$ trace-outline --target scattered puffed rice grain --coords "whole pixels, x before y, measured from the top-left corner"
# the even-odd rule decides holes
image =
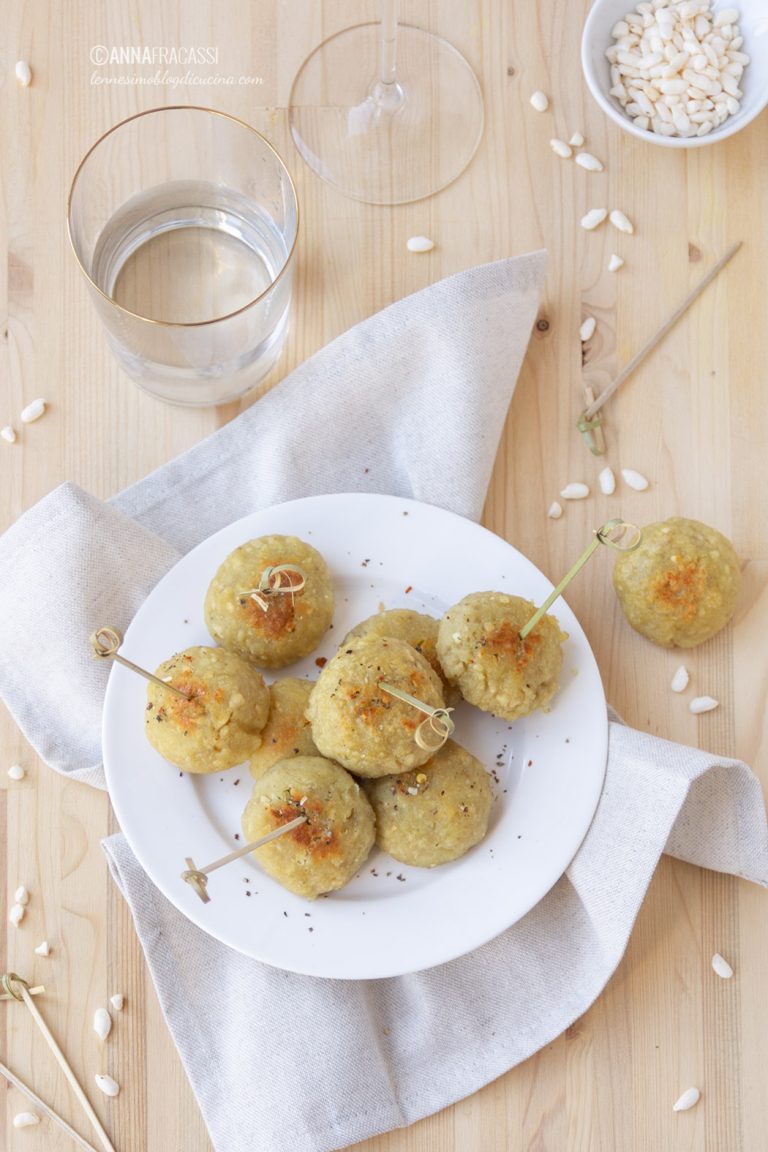
[[[11,444],[15,442],[18,436],[12,426],[7,425],[0,428],[0,437],[6,442]]]
[[[102,1041],[106,1039],[112,1027],[112,1021],[108,1012],[103,1008],[97,1008],[94,1014],[93,1021],[93,1029]]]
[[[48,941],[44,941],[34,949],[34,953],[42,957],[48,957],[50,954],[50,947]]]
[[[115,994],[110,997],[110,1002],[113,1008],[117,1011],[122,1011],[124,1006],[124,994]]]
[[[20,60],[15,64],[15,74],[18,84],[23,87],[27,87],[31,84],[32,76],[30,65],[26,61]]]
[[[585,141],[584,136],[579,132],[575,132],[569,140],[569,144],[573,147],[582,147]]]
[[[709,696],[703,696],[692,699],[689,704],[689,711],[694,714],[699,714],[714,710],[719,706],[719,701]]]
[[[616,484],[615,475],[610,467],[606,466],[599,474],[598,480],[601,491],[604,495],[611,495],[615,492]]]
[[[621,257],[616,254],[612,254],[609,259],[608,268],[609,272],[616,272],[624,265],[625,261]]]
[[[550,519],[557,519],[561,517],[563,513],[563,509],[559,502],[555,501],[550,506],[547,514]]]
[[[11,908],[9,914],[9,921],[16,927],[18,928],[24,918],[26,911],[24,904],[14,903]]]
[[[716,974],[723,979],[728,979],[732,978],[734,974],[733,969],[721,954],[715,953],[712,958],[711,965]]]
[[[17,764],[11,766],[8,770],[7,774],[10,779],[14,781],[20,781],[25,777],[26,773],[24,768]]]
[[[682,693],[687,687],[690,679],[688,671],[686,667],[681,665],[676,670],[670,683],[670,686],[673,692]]]
[[[432,240],[425,236],[414,236],[407,240],[406,246],[409,251],[415,253],[425,253],[434,249],[435,245]]]
[[[649,482],[646,477],[634,470],[630,469],[621,469],[622,476],[627,485],[634,490],[639,492],[644,491],[649,487]]]
[[[624,213],[619,210],[615,209],[610,212],[609,220],[620,231],[629,234],[634,233],[634,227],[632,223]]]
[[[583,499],[589,496],[589,487],[584,483],[578,482],[574,482],[568,484],[560,493],[561,497],[567,500],[574,500]]]
[[[36,1125],[40,1123],[40,1118],[37,1114],[29,1112],[23,1112],[15,1115],[13,1119],[13,1126],[18,1129]]]
[[[572,155],[572,150],[570,146],[562,140],[556,138],[550,139],[550,146],[556,155],[564,159],[570,158]]]
[[[673,1111],[677,1112],[689,1110],[700,1100],[701,1094],[697,1088],[693,1087],[684,1092],[673,1105]]]
[[[596,329],[596,321],[594,317],[588,315],[583,322],[580,328],[580,338],[583,343],[588,341],[593,336]]]
[[[544,92],[537,90],[530,96],[530,103],[535,110],[539,112],[543,112],[547,110],[549,106],[549,102],[548,98]]]
[[[119,1085],[110,1075],[96,1074],[95,1079],[96,1084],[103,1094],[109,1097],[116,1097],[119,1093],[120,1089]]]
[[[594,208],[588,211],[580,220],[580,226],[586,230],[593,230],[603,223],[608,215],[608,209]]]
[[[604,170],[604,166],[600,160],[590,153],[586,152],[579,152],[575,158],[575,163],[587,171],[591,171],[600,172]]]
[[[29,902],[29,892],[25,886],[21,885],[16,890],[14,898],[15,902],[26,906]]]
[[[46,412],[46,401],[42,398],[37,398],[25,407],[20,414],[20,418],[23,423],[30,423],[40,418]]]

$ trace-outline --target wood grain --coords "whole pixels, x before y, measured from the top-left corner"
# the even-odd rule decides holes
[[[402,19],[441,33],[464,52],[480,74],[488,114],[484,140],[470,168],[440,196],[394,210],[355,204],[317,182],[292,151],[285,112],[292,76],[323,36],[377,14],[376,0],[273,0],[151,4],[146,0],[86,0],[77,6],[34,0],[4,9],[0,246],[7,261],[0,282],[0,425],[38,394],[49,399],[49,414],[0,451],[0,528],[63,480],[72,480],[103,498],[142,477],[238,413],[239,404],[208,412],[181,411],[153,402],[122,376],[111,359],[65,235],[64,208],[69,180],[83,152],[108,126],[134,111],[164,103],[204,103],[195,87],[95,86],[89,52],[95,44],[215,44],[221,73],[262,77],[259,86],[217,88],[208,101],[249,121],[273,141],[296,177],[303,214],[294,321],[284,359],[265,387],[344,330],[383,306],[453,271],[545,245],[551,261],[541,312],[504,430],[484,520],[556,578],[618,503],[597,495],[550,522],[546,508],[566,482],[583,478],[595,488],[598,469],[574,429],[586,379],[601,387],[652,332],[728,244],[741,237],[746,247],[606,409],[609,464],[639,469],[652,479],[648,493],[619,492],[621,514],[643,523],[675,513],[701,518],[729,534],[745,562],[745,594],[733,628],[686,658],[696,689],[719,697],[719,710],[695,718],[667,686],[679,659],[631,634],[611,595],[609,565],[594,562],[568,596],[593,645],[610,700],[629,722],[654,733],[746,759],[767,782],[768,493],[764,475],[768,432],[765,380],[768,340],[759,293],[768,260],[766,115],[724,144],[682,154],[640,144],[606,120],[589,98],[580,74],[577,47],[588,1],[403,0]],[[592,1009],[542,1052],[471,1098],[419,1124],[357,1145],[357,1152],[561,1152],[627,1152],[660,1148],[702,1152],[753,1152],[766,1146],[768,1098],[764,1088],[768,1019],[763,976],[768,934],[763,892],[745,883],[664,858],[660,864],[619,969]],[[105,795],[63,780],[38,763],[6,713],[0,715],[0,845],[7,880],[0,898],[0,936],[7,967],[46,983],[45,1015],[80,1078],[89,1083],[96,1062],[124,1085],[118,1100],[94,1102],[119,1150],[209,1152],[209,1140],[159,1009],[126,909],[108,876],[98,840],[116,827]],[[0,1013],[0,1044],[8,1064],[83,1132],[84,1123],[25,1012],[6,1005]],[[9,1089],[0,1146],[12,1152],[66,1152],[68,1140],[49,1125],[18,1133],[10,1124],[23,1102]],[[606,166],[593,175],[554,157],[547,142],[578,130]],[[620,207],[636,222],[635,236],[580,230],[578,218],[596,203]],[[127,1000],[104,1055],[91,1028],[92,1011],[118,990]],[[7,899],[22,881],[33,893],[23,931],[7,925]],[[703,1088],[703,1102],[689,1114],[673,1115],[670,1105],[691,1083]],[[426,258],[407,255],[404,240],[417,232],[435,237],[438,247]],[[708,967],[714,950],[730,958],[737,977],[720,982]],[[35,77],[29,90],[16,87],[12,68],[18,58],[29,59]],[[586,313],[599,320],[583,364],[578,328]],[[536,87],[551,94],[551,112],[538,116],[527,101]],[[28,769],[24,782],[8,782],[5,768],[17,760]],[[627,261],[618,275],[605,271],[613,250]],[[43,937],[53,946],[47,961],[32,952]]]

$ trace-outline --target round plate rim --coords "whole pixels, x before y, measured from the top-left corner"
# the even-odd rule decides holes
[[[595,690],[595,718],[600,720],[599,731],[593,732],[593,774],[589,781],[590,793],[579,825],[546,872],[545,882],[538,886],[530,899],[518,905],[511,920],[503,912],[483,931],[474,931],[468,941],[441,947],[438,942],[430,942],[431,933],[421,933],[426,940],[409,961],[407,952],[396,960],[389,956],[346,957],[330,963],[324,954],[318,958],[309,945],[300,957],[277,956],[262,943],[256,950],[229,934],[215,929],[206,920],[206,910],[212,905],[203,905],[180,880],[177,887],[157,875],[143,843],[136,839],[133,817],[128,815],[124,794],[116,775],[119,759],[114,750],[112,719],[128,677],[137,679],[116,664],[111,668],[104,704],[103,731],[104,761],[109,793],[118,821],[131,847],[147,875],[179,912],[215,939],[256,960],[297,974],[339,979],[381,979],[430,968],[471,952],[511,927],[543,899],[567,869],[588,831],[601,795],[607,762],[608,739],[607,706],[597,665],[585,634],[565,602],[560,600],[572,638],[574,625],[586,664],[579,672],[589,673]],[[124,642],[127,646],[141,629],[142,616],[148,603],[160,595],[182,566],[196,563],[194,559],[222,539],[235,537],[242,528],[252,535],[250,525],[264,519],[330,510],[342,514],[355,504],[365,509],[368,517],[374,517],[377,507],[399,515],[418,513],[444,522],[458,533],[469,531],[477,533],[498,548],[499,544],[551,589],[551,582],[517,548],[483,526],[442,507],[404,497],[370,493],[354,492],[308,496],[261,508],[225,526],[198,543],[159,580],[126,629]]]

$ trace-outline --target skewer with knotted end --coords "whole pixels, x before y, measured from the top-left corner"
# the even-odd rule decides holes
[[[210,902],[210,897],[207,891],[208,875],[215,870],[228,864],[248,854],[257,848],[291,831],[307,821],[307,816],[301,815],[273,830],[264,836],[201,868],[197,868],[192,858],[186,858],[187,870],[181,873],[181,878],[191,886],[204,904]]]
[[[589,402],[576,424],[591,452],[595,455],[604,454],[605,446],[601,427],[602,419],[598,414],[603,406],[649,354],[654,350],[705,289],[717,276],[742,246],[743,241],[737,241],[723,255],[688,295],[674,312],[628,363],[608,386],[596,397],[589,386],[584,390]]]
[[[384,681],[378,681],[378,687],[384,692],[410,705],[426,715],[426,719],[415,729],[414,738],[418,746],[424,750],[434,753],[441,749],[455,729],[454,722],[450,715],[452,708],[430,706],[409,693]]]
[[[114,1147],[90,1102],[32,998],[28,983],[14,973],[6,973],[0,979],[1,984],[10,997],[25,1004],[42,1034],[77,1098],[87,1115],[97,1135],[103,1152],[115,1152]],[[56,1114],[39,1100],[35,1098],[36,1103],[86,1149],[94,1150]],[[14,1077],[13,1082],[30,1096],[30,1091]],[[9,1071],[3,1067],[3,1075]]]
[[[113,659],[125,667],[157,685],[187,700],[192,699],[188,694],[170,683],[165,681],[119,654],[119,649],[123,642],[123,636],[118,630],[110,626],[101,626],[90,636],[90,642],[93,653],[97,658]]]
[[[639,547],[642,541],[642,533],[639,528],[619,518],[615,518],[605,523],[600,529],[594,530],[593,539],[576,562],[520,631],[519,636],[522,641],[532,631],[554,602],[583,567],[601,544],[621,552],[634,550]],[[628,539],[624,540],[625,535]]]
[[[257,588],[245,590],[239,595],[252,598],[265,613],[270,609],[268,599],[276,595],[290,595],[293,604],[295,594],[303,590],[306,585],[306,572],[298,565],[289,563],[266,567],[262,573]],[[294,576],[298,577],[297,581],[292,580]]]

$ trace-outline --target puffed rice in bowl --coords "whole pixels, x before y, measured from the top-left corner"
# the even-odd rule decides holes
[[[625,131],[637,138],[672,148],[699,147],[729,137],[748,125],[768,104],[768,7],[764,0],[650,0],[631,6],[629,0],[595,0],[585,23],[581,50],[582,66],[589,89],[604,112]],[[674,99],[661,102],[655,95]]]

